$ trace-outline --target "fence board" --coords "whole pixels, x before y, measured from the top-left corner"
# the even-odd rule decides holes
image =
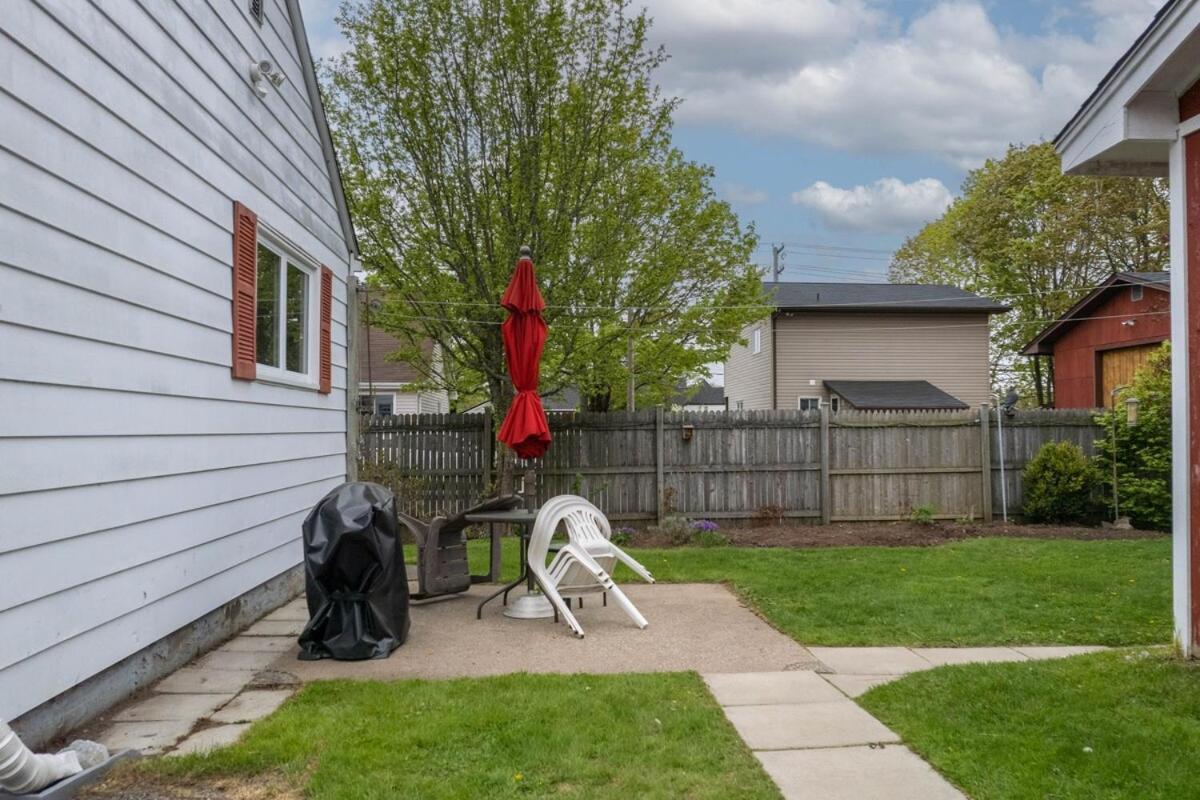
[[[1000,457],[1005,463],[1004,489],[1010,514],[1019,512],[1022,496],[1021,470],[1046,441],[1075,441],[1090,455],[1102,434],[1089,411],[1024,411],[998,421],[993,410],[984,426],[978,409],[958,412],[839,412],[823,421],[817,411],[663,412],[652,409],[633,412],[549,414],[554,442],[544,460],[516,463],[518,475],[531,467],[536,471],[538,500],[565,493],[587,496],[615,520],[653,520],[665,513],[725,519],[776,517],[841,521],[904,519],[920,506],[930,506],[938,518],[984,517],[989,498],[995,512],[1002,512]],[[498,452],[490,419],[486,414],[421,414],[363,418],[359,427],[361,468],[364,479],[382,480],[396,487],[402,510],[428,518],[472,505],[492,487]],[[985,458],[990,461],[991,498],[981,481]]]

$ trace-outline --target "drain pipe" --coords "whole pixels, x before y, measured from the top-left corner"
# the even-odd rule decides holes
[[[24,744],[6,722],[0,719],[0,788],[6,792],[18,795],[36,792],[62,779],[82,771],[77,752],[69,750],[56,754],[34,754]]]

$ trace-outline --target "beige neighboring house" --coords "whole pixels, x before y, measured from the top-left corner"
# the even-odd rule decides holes
[[[394,360],[391,355],[403,346],[397,338],[379,328],[360,325],[357,348],[359,388],[358,401],[360,412],[379,415],[394,415],[420,413],[448,413],[450,400],[445,389],[412,390],[411,385],[423,379],[415,367],[406,361]],[[427,338],[422,344],[423,353],[436,365],[440,363],[440,347]]]
[[[835,410],[961,409],[987,402],[991,393],[988,342],[989,316],[1007,311],[1007,307],[955,287],[935,285],[784,282],[769,285],[775,308],[770,316],[743,329],[744,345],[734,345],[725,366],[725,394],[729,410],[812,410],[827,402]]]

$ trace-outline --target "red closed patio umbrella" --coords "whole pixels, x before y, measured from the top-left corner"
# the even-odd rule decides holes
[[[509,372],[517,393],[498,433],[498,440],[510,446],[521,458],[535,458],[543,456],[550,445],[551,437],[545,413],[538,391],[540,361],[548,329],[541,315],[545,304],[537,284],[529,247],[522,247],[512,278],[501,299],[501,304],[510,314],[501,329]]]

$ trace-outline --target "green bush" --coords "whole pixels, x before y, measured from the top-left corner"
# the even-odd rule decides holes
[[[691,543],[697,546],[704,547],[714,547],[725,546],[729,544],[728,537],[716,530],[695,530],[692,536]]]
[[[1172,510],[1171,475],[1171,398],[1170,345],[1165,343],[1134,376],[1130,388],[1117,396],[1115,420],[1112,410],[1097,417],[1097,423],[1103,426],[1106,435],[1096,442],[1097,465],[1101,473],[1108,507],[1112,508],[1112,425],[1116,424],[1118,482],[1120,514],[1129,517],[1136,528],[1170,531]],[[1133,428],[1127,425],[1125,401],[1129,396],[1138,398],[1138,423]]]
[[[915,524],[928,526],[934,524],[936,520],[936,508],[930,504],[924,504],[913,509],[910,514],[909,520]]]
[[[1097,513],[1097,494],[1100,484],[1100,477],[1096,468],[1076,443],[1063,441],[1046,443],[1028,464],[1023,472],[1024,494],[1023,513],[1027,521],[1060,523],[1090,521]]]

